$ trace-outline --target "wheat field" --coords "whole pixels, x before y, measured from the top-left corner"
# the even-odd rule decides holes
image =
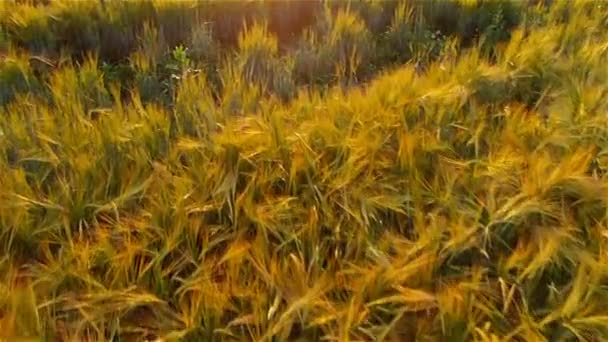
[[[8,1],[0,3],[0,339],[7,341],[608,341],[608,4],[598,1],[413,1],[289,2],[273,2],[59,1]]]

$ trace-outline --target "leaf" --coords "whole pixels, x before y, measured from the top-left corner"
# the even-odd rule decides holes
[[[571,289],[561,309],[561,313],[562,317],[566,318],[570,318],[574,316],[580,307],[585,304],[582,300],[584,296],[588,289],[588,282],[587,284],[588,277],[587,270],[585,266],[579,266],[577,274]]]
[[[224,255],[217,264],[220,265],[230,260],[236,259],[240,260],[248,251],[251,246],[250,242],[244,241],[234,241],[230,246]]]
[[[386,304],[402,304],[407,307],[412,311],[419,311],[437,307],[437,301],[435,296],[425,291],[416,289],[407,288],[399,286],[394,287],[400,294],[385,297],[368,303],[367,306],[374,306]]]
[[[231,321],[227,324],[227,327],[230,327],[240,325],[247,325],[254,324],[258,321],[257,320],[254,314],[249,314],[237,318]]]
[[[154,176],[150,176],[150,177],[139,184],[132,186],[120,195],[115,198],[107,203],[99,206],[97,205],[89,205],[96,208],[96,212],[99,213],[106,211],[114,210],[121,207],[124,203],[132,199],[136,196],[145,191],[152,182]]]
[[[571,319],[571,324],[576,325],[584,327],[588,329],[590,329],[594,327],[607,327],[608,325],[608,315],[599,315],[595,316],[591,316],[580,318],[575,318]]]
[[[200,142],[192,139],[184,138],[180,138],[176,145],[177,148],[181,150],[186,151],[195,150],[204,147],[204,145]]]

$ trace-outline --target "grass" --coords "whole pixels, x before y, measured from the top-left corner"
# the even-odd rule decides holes
[[[461,1],[399,4],[357,3],[339,8],[325,7],[316,21],[286,47],[263,19],[239,29],[234,48],[223,45],[212,25],[190,27],[185,20],[179,32],[169,33],[160,22],[141,20],[141,31],[117,24],[147,15],[138,5],[181,21],[185,4],[108,3],[103,16],[94,16],[98,5],[83,4],[69,10],[56,3],[47,8],[24,4],[2,4],[12,19],[0,27],[0,161],[0,337],[6,340],[77,341],[232,341],[376,341],[594,341],[608,339],[608,253],[608,174],[608,87],[608,6],[590,1],[555,2],[545,5]],[[43,36],[33,33],[49,24],[44,8],[62,13],[82,24],[101,25],[86,32],[123,32],[133,45],[123,59],[108,58],[103,40],[93,41],[94,50],[65,48],[71,43],[54,30]],[[446,13],[457,13],[454,25],[436,32]],[[478,37],[461,34],[478,26]],[[133,6],[131,12],[118,12],[120,6]]]

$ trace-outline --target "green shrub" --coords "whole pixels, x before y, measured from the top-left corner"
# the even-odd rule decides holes
[[[191,33],[188,45],[190,54],[194,61],[201,63],[204,65],[216,65],[218,61],[219,55],[218,57],[219,52],[218,47],[213,35],[211,23],[203,23],[193,27]]]
[[[222,87],[220,97],[221,101],[220,105],[223,113],[226,117],[237,115],[241,115],[255,113],[259,109],[260,103],[264,95],[265,88],[262,88],[262,84],[258,83],[247,83],[243,74],[242,66],[232,61],[227,61],[221,68],[220,75],[220,79]]]
[[[2,23],[10,39],[15,45],[26,48],[33,54],[37,54],[49,50],[54,51],[57,46],[57,37],[51,29],[51,21],[53,20],[43,8],[31,5],[8,5],[5,10],[8,15],[2,19]]]
[[[212,88],[214,93],[218,93],[221,88],[221,83],[219,77],[219,71],[220,61],[223,57],[220,55],[221,51],[219,44],[216,39],[212,30],[214,26],[210,23],[202,23],[194,27],[193,27],[188,45],[189,55],[196,67],[201,69],[206,75],[207,81]]]
[[[386,32],[390,25],[394,12],[397,7],[408,3],[410,1],[393,1],[371,0],[365,1],[349,1],[345,6],[351,11],[357,14],[364,22],[369,31],[374,35],[380,35],[385,32]],[[331,4],[334,5],[341,5],[337,1]]]
[[[6,105],[14,99],[17,94],[36,93],[40,93],[41,87],[39,80],[35,77],[34,72],[30,64],[30,56],[21,54],[9,50],[8,55],[0,58],[0,85],[0,106]]]
[[[396,8],[392,22],[388,30],[382,38],[380,48],[381,58],[391,63],[402,63],[410,61],[422,66],[440,57],[448,46],[451,38],[439,29],[433,30],[433,26],[429,25],[426,19],[420,9],[408,3],[403,3]]]
[[[294,76],[299,84],[328,84],[333,77],[334,57],[329,49],[325,48],[321,48],[323,41],[313,30],[307,30],[299,40],[293,51],[294,69]]]
[[[58,47],[71,55],[80,59],[84,59],[88,53],[95,53],[101,44],[99,25],[104,14],[100,9],[96,2],[90,1],[84,2],[59,2],[53,10],[53,19],[52,24],[49,28],[57,40]]]
[[[255,24],[252,26],[244,29],[239,37],[238,48],[238,52],[236,59],[241,76],[246,84],[251,84],[259,87],[262,92],[276,93],[279,97],[285,100],[290,98],[294,91],[294,86],[292,76],[292,69],[291,65],[286,63],[286,60],[279,57],[277,38],[269,33],[266,24]]]
[[[237,58],[245,80],[247,83],[262,84],[268,83],[272,76],[273,68],[273,61],[275,61],[278,55],[278,45],[276,37],[269,35],[266,24],[256,24],[249,28],[245,28],[239,37],[238,46],[238,53]]]
[[[53,73],[49,83],[49,89],[52,94],[53,102],[55,106],[63,111],[65,116],[74,117],[85,115],[90,115],[92,110],[109,107],[111,104],[111,97],[105,85],[104,76],[99,67],[97,57],[89,54],[80,65],[76,66],[72,63],[64,65]]]
[[[294,73],[297,80],[304,83],[327,83],[342,81],[347,83],[354,82],[370,73],[373,68],[375,42],[364,21],[354,12],[348,8],[339,8],[325,7],[324,16],[319,19],[314,28],[306,31],[296,45],[294,52]]]
[[[347,10],[340,10],[331,22],[331,30],[327,38],[326,47],[334,59],[336,72],[339,78],[356,79],[359,74],[367,72],[373,55],[374,45],[371,35],[362,19],[355,14]]]
[[[196,24],[195,20],[196,10],[192,2],[176,1],[170,2],[162,1],[158,1],[154,4],[156,15],[156,23],[159,29],[164,32],[166,41],[169,46],[176,46],[186,44],[192,29]]]
[[[0,53],[6,54],[5,53],[7,52],[9,45],[9,40],[8,35],[5,31],[3,27],[0,26]]]
[[[483,2],[476,7],[466,7],[462,17],[469,21],[464,25],[469,30],[473,30],[478,38],[482,39],[481,48],[483,52],[492,54],[496,45],[509,39],[511,30],[520,22],[522,9],[518,3],[507,1],[492,1],[490,2]]]
[[[179,135],[184,135],[202,139],[208,138],[216,129],[217,124],[220,119],[212,94],[212,89],[209,85],[203,73],[184,75],[178,82],[175,101],[175,113]]]
[[[415,8],[407,3],[402,3],[396,8],[389,28],[382,38],[379,53],[384,54],[380,58],[385,58],[392,62],[403,62],[412,58],[415,51],[414,45],[417,39],[417,35],[420,30],[420,23],[415,16]]]
[[[83,102],[86,110],[88,111],[95,108],[108,108],[112,104],[109,92],[106,86],[104,76],[99,66],[98,56],[90,55],[85,58],[83,63],[78,68],[78,88],[81,93],[82,102]]]
[[[163,32],[158,30],[156,26],[150,22],[146,22],[143,26],[141,33],[138,38],[138,49],[131,54],[129,62],[134,72],[134,86],[137,90],[143,101],[168,101],[173,94],[167,86],[168,82],[171,82],[172,70],[165,72],[163,65],[167,58],[172,58],[169,54],[168,47],[164,39]]]

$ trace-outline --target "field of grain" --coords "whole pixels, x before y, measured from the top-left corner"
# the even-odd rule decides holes
[[[496,0],[408,1],[119,1],[0,1],[0,341],[608,341],[608,3],[597,1],[500,1]]]

